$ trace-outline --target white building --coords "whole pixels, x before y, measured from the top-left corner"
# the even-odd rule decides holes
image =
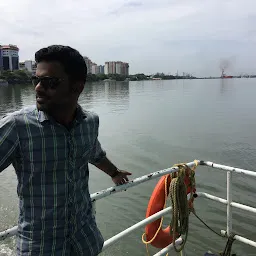
[[[97,71],[97,64],[93,63],[92,64],[91,69],[91,73],[94,74],[98,74]]]
[[[32,74],[35,74],[36,70],[36,63],[34,61],[30,60],[26,60],[25,62],[20,62],[19,65],[19,69],[21,70],[25,70]]]
[[[25,63],[26,62],[20,62],[19,65],[19,69],[22,70],[26,70]]]
[[[105,62],[104,70],[104,74],[107,75],[109,74],[109,63],[107,62]]]
[[[122,63],[123,62],[119,61],[115,63],[116,67],[116,74],[120,74],[121,76],[122,72]]]
[[[25,68],[26,68],[28,72],[32,73],[33,69],[32,70],[33,64],[32,60],[26,60],[25,63]]]

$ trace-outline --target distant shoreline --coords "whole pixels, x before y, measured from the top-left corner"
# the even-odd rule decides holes
[[[167,75],[163,73],[157,73],[154,75],[146,75],[142,73],[138,74],[131,75],[109,74],[108,75],[104,74],[93,74],[89,73],[88,75],[87,73],[87,82],[112,81],[150,81],[173,80],[181,80],[204,79],[223,79],[246,78],[256,78],[256,75],[239,76],[217,77],[195,77],[190,75],[184,76],[171,75]],[[0,75],[0,85],[4,83],[6,86],[6,82],[9,84],[26,84],[31,83],[31,74],[26,71],[22,70],[17,70],[12,72],[10,71],[3,71]]]

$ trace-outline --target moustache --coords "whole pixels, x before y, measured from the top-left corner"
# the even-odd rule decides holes
[[[37,93],[36,96],[37,99],[38,97],[48,99],[48,96],[42,93]]]

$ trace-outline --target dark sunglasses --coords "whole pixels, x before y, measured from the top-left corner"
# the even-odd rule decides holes
[[[54,77],[50,77],[46,76],[42,77],[32,76],[32,83],[35,87],[36,86],[40,83],[43,87],[45,90],[50,89],[56,89],[58,86],[64,79]]]

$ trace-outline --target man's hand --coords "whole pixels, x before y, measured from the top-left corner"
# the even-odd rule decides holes
[[[133,174],[127,171],[119,170],[117,174],[112,178],[113,182],[117,185],[121,185],[124,184],[129,181],[128,177],[126,177]]]
[[[129,181],[127,176],[132,175],[132,173],[126,171],[120,170],[105,156],[99,163],[95,164],[94,165],[101,170],[110,176],[115,184],[117,185],[121,185],[124,184]]]

